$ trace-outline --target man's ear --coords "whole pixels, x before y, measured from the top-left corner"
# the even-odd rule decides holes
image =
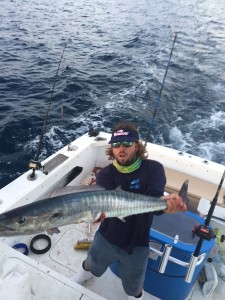
[[[135,147],[137,152],[139,152],[140,148],[140,146],[138,142],[136,144],[135,142]]]

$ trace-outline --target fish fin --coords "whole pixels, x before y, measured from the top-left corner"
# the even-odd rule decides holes
[[[126,222],[125,217],[117,217],[119,220],[125,223]]]
[[[99,212],[95,213],[93,220],[93,222],[95,222],[99,220],[101,216],[102,212]]]
[[[118,186],[115,190],[121,191],[122,190],[121,186]]]
[[[189,180],[188,180],[184,181],[184,182],[179,192],[179,196],[181,196],[183,200],[183,201],[187,206],[189,202],[189,199],[187,195]]]
[[[77,186],[67,186],[54,189],[51,195],[51,198],[54,197],[62,195],[70,194],[75,193],[90,191],[99,191],[104,190],[106,189],[102,187],[97,185],[79,185]]]
[[[60,231],[57,227],[53,227],[55,228],[47,229],[46,230],[49,235],[53,235],[55,233],[56,234],[60,233]]]
[[[98,212],[95,218],[94,219],[93,223],[103,222],[106,217],[105,213],[103,212]]]

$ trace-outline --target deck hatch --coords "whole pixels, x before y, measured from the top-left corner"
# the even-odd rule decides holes
[[[50,172],[60,165],[66,160],[69,158],[69,157],[62,154],[59,154],[57,155],[49,161],[43,166],[44,170],[45,171]]]

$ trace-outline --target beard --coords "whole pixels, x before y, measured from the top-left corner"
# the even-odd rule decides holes
[[[120,156],[119,158],[120,153],[117,158],[115,158],[118,164],[122,166],[129,166],[133,164],[136,160],[137,159],[137,155],[136,154],[132,157],[131,158],[127,158],[127,156],[121,158]]]

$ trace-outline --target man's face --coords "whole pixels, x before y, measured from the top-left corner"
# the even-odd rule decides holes
[[[113,155],[117,162],[122,166],[127,166],[132,164],[137,158],[137,153],[139,149],[139,144],[135,142],[129,147],[125,147],[121,141],[119,148],[112,148],[113,150]]]

